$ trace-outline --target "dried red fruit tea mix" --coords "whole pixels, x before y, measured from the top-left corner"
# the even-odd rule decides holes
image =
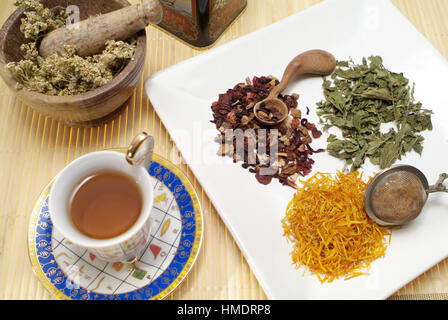
[[[265,125],[255,117],[253,110],[256,103],[267,98],[270,92],[279,82],[274,76],[256,76],[251,79],[246,77],[246,83],[239,83],[225,93],[219,95],[218,101],[212,102],[213,122],[220,133],[215,140],[220,144],[218,154],[224,156],[232,156],[234,163],[243,162],[242,167],[250,170],[261,184],[268,184],[276,177],[280,183],[296,188],[295,182],[299,176],[305,176],[310,173],[314,162],[310,155],[325,151],[324,149],[315,150],[310,146],[313,140],[318,138],[323,134],[315,125],[302,116],[302,112],[297,108],[299,95],[295,94],[289,95],[282,95],[278,96],[286,105],[290,111],[290,115],[282,124],[270,127]],[[228,133],[237,131],[244,132],[244,147],[243,152],[239,152],[237,145],[237,134],[228,135]],[[261,168],[271,168],[271,174],[264,174]],[[276,154],[270,154],[270,150],[276,150]],[[268,163],[270,159],[275,159],[274,163]]]

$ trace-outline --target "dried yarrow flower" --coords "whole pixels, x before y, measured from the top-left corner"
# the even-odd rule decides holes
[[[60,55],[54,54],[44,59],[36,54],[36,50],[34,45],[30,44],[23,46],[26,50],[25,55],[29,59],[14,63],[9,63],[7,67],[17,78],[20,84],[32,91],[52,95],[73,95],[89,91],[97,88],[107,83],[127,65],[133,55],[135,48],[135,44],[131,44],[123,41],[108,41],[106,49],[100,54],[84,58],[76,55],[76,50],[74,46],[64,46],[64,50]]]
[[[127,65],[134,55],[136,44],[136,39],[132,38],[126,41],[118,41],[110,40],[106,42],[106,47],[102,53],[84,58],[77,55],[75,46],[68,45],[64,46],[63,50],[59,55],[55,54],[45,58],[40,56],[38,50],[38,42],[40,38],[50,31],[65,25],[65,13],[64,8],[58,8],[49,9],[43,8],[42,4],[34,0],[17,0],[15,4],[25,7],[28,11],[24,12],[27,17],[23,19],[21,29],[25,37],[35,40],[20,46],[25,58],[18,62],[7,63],[7,68],[18,80],[17,89],[27,88],[29,90],[49,95],[73,95],[93,90],[111,81]]]
[[[65,25],[68,16],[65,12],[65,8],[59,6],[52,8],[45,8],[40,2],[33,0],[15,0],[14,5],[25,9],[24,16],[26,17],[21,19],[21,24],[20,29],[27,39],[30,39],[36,41],[42,38],[46,34]]]

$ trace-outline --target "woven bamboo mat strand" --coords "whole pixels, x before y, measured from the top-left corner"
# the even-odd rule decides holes
[[[265,295],[247,264],[242,254],[208,198],[187,165],[183,164],[181,155],[151,105],[143,90],[144,79],[155,72],[201,53],[176,40],[169,35],[155,28],[148,27],[148,53],[143,76],[135,89],[134,95],[121,115],[99,128],[70,128],[33,111],[14,97],[1,80],[0,83],[0,299],[54,299],[32,273],[27,250],[27,232],[30,212],[42,189],[65,165],[85,153],[107,148],[127,145],[135,134],[143,129],[156,136],[156,152],[179,164],[194,185],[203,208],[205,229],[203,247],[198,260],[191,273],[184,282],[168,299],[266,299]],[[392,0],[394,4],[429,40],[444,56],[448,58],[448,0]],[[293,14],[317,3],[322,0],[248,0],[248,10],[226,31],[215,47]],[[391,299],[445,299],[448,292],[448,259],[443,261],[395,293]],[[0,15],[1,24],[13,10],[13,0],[3,0]]]

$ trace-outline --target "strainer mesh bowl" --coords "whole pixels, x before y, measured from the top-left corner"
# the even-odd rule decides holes
[[[370,189],[369,201],[370,209],[375,216],[380,220],[393,224],[399,224],[404,223],[413,219],[420,213],[427,199],[427,194],[423,183],[420,177],[409,171],[405,170],[399,170],[395,171],[391,171],[379,177],[374,186]]]

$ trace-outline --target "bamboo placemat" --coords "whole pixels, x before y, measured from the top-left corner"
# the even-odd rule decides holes
[[[265,295],[247,264],[242,254],[213,207],[209,199],[187,166],[181,163],[181,156],[151,105],[143,90],[144,79],[155,72],[201,53],[178,41],[158,28],[148,27],[148,53],[143,75],[129,104],[119,116],[101,127],[91,128],[70,128],[35,112],[17,100],[0,79],[0,299],[54,299],[33,274],[29,263],[27,247],[27,232],[30,213],[43,187],[67,164],[83,154],[106,148],[127,145],[139,131],[146,130],[156,137],[156,152],[179,164],[194,184],[200,199],[204,215],[205,232],[202,251],[194,268],[183,284],[168,299],[266,299]],[[248,0],[248,7],[245,13],[228,29],[215,46],[225,43],[302,10],[324,0]],[[391,0],[399,9],[429,40],[444,56],[448,58],[448,0]],[[395,293],[390,299],[448,299],[448,260],[447,258]],[[2,9],[0,13],[0,25],[14,9],[12,0],[2,0]]]

